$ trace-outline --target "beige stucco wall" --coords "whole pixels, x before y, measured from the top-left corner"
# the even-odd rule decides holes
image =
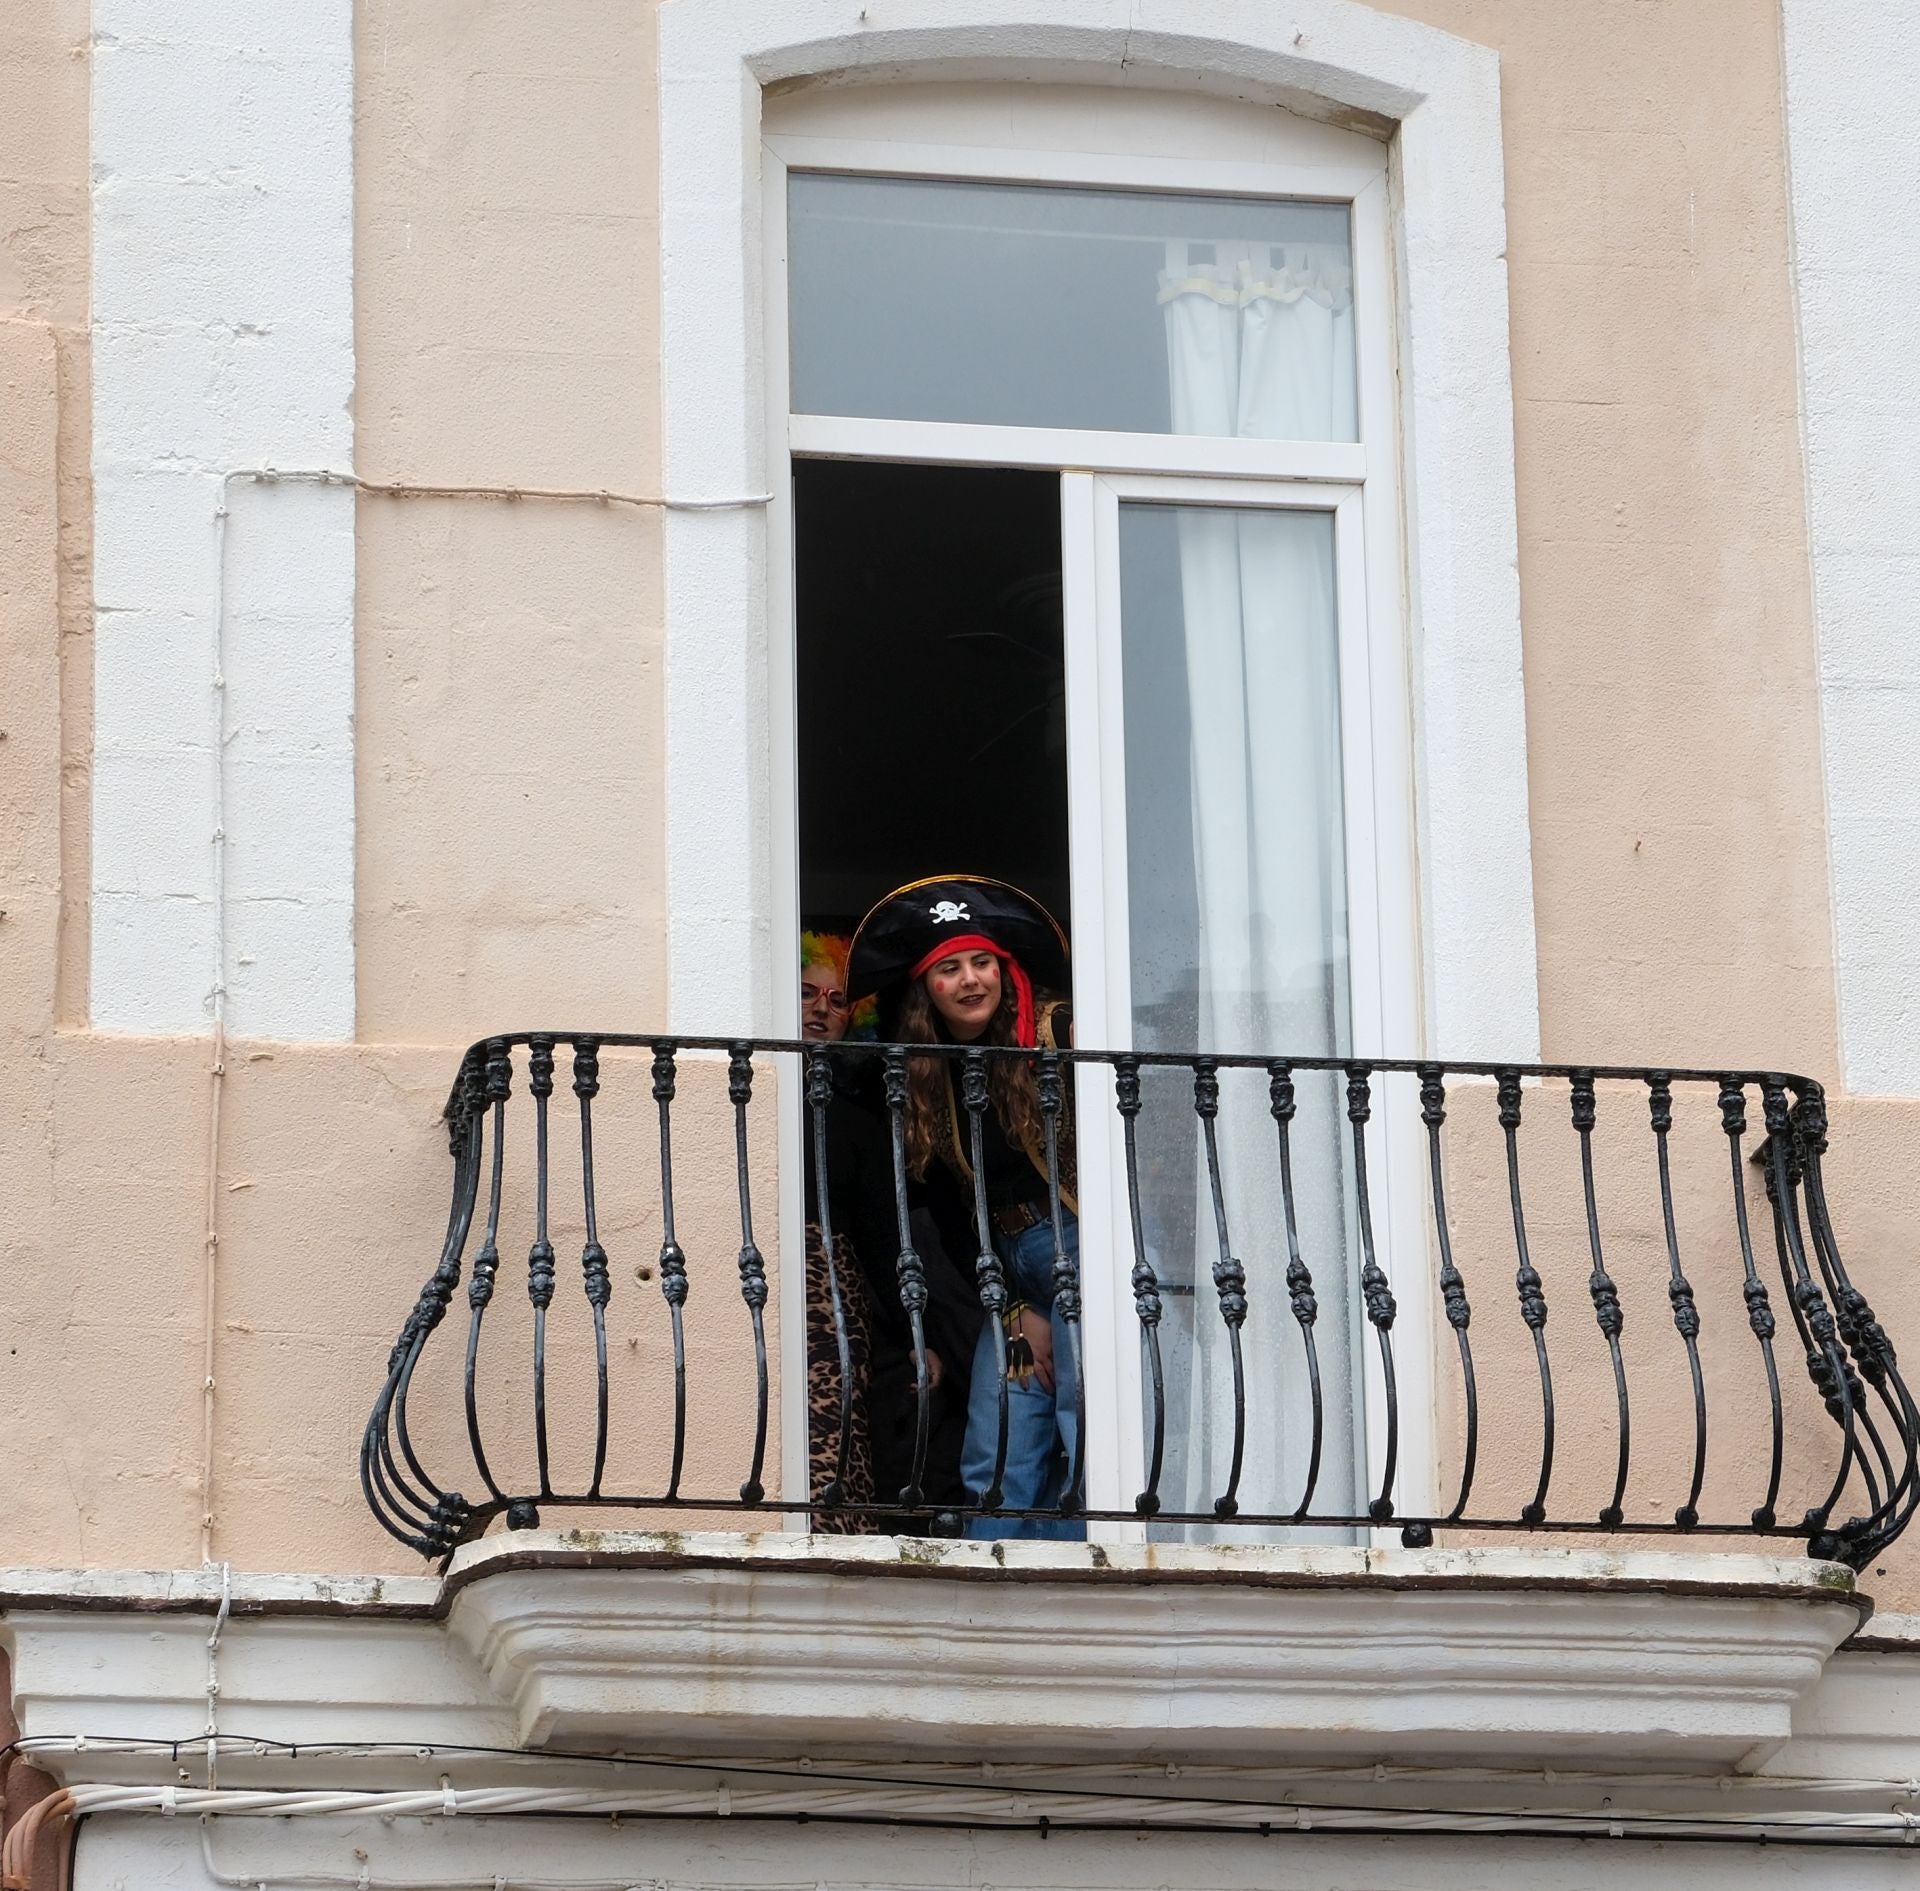
[[[1804,519],[1777,9],[1747,0],[1704,0],[1682,7],[1491,0],[1405,0],[1386,6],[1495,48],[1501,55],[1520,557],[1543,1046],[1546,1057],[1786,1065],[1828,1079],[1838,1070],[1811,602]]]
[[[0,25],[0,501],[19,528],[0,544],[0,837],[7,893],[0,929],[0,1163],[9,1181],[3,1321],[9,1563],[190,1564],[201,1556],[202,1296],[211,1204],[216,1248],[213,1551],[252,1567],[409,1568],[361,1507],[352,1458],[389,1340],[438,1251],[449,1166],[436,1115],[459,1043],[485,1030],[550,1023],[658,1024],[664,1000],[659,523],[646,509],[490,498],[359,501],[357,1046],[230,1045],[215,1147],[207,1041],[99,1039],[83,1020],[90,662],[86,544],[86,16],[75,0],[19,0]],[[1829,1078],[1836,1064],[1773,14],[1728,0],[1683,9],[1428,0],[1405,9],[1502,51],[1533,834],[1546,1054],[1778,1062]],[[363,0],[357,12],[357,457],[369,478],[658,493],[652,13],[602,0],[527,9]],[[1912,1254],[1914,1107],[1862,1102],[1836,1112],[1835,1202],[1865,1285],[1893,1305]],[[634,1198],[612,1206],[617,1351],[633,1361],[630,1447],[651,1450],[660,1422],[658,1300],[631,1275],[658,1235]],[[700,1389],[736,1404],[745,1396],[744,1319],[731,1281],[693,1324]],[[1584,1312],[1585,1258],[1562,1196],[1539,1230],[1559,1344]],[[1504,1309],[1499,1194],[1455,1191],[1464,1250]],[[710,1143],[693,1213],[708,1266],[727,1273],[724,1143]],[[1642,1222],[1617,1259],[1640,1329],[1665,1315],[1660,1258]],[[646,1110],[637,1090],[607,1107],[621,1166],[644,1178]],[[1523,1433],[1528,1389],[1490,1340],[1489,1409]],[[1603,1439],[1569,1430],[1558,1489],[1590,1487]],[[1567,1391],[1607,1398],[1606,1383],[1568,1352]],[[1486,1146],[1462,1144],[1459,1173],[1497,1180]],[[716,1484],[740,1475],[720,1454],[699,1467]]]
[[[665,954],[659,514],[634,508],[478,498],[421,501],[362,498],[358,525],[356,1006],[362,1039],[447,1043],[510,1025],[563,1021],[639,1030],[664,1024]],[[581,1],[535,9],[363,0],[356,12],[356,455],[363,477],[428,483],[658,494],[657,201],[650,8]]]
[[[48,606],[69,662],[35,640],[35,660],[3,702],[10,741],[29,745],[11,757],[13,769],[40,769],[43,737],[57,741],[57,773],[38,782],[25,823],[31,833],[33,892],[56,899],[51,916],[64,932],[56,992],[47,995],[64,1020],[84,1017],[86,1004],[88,845],[91,698],[88,274],[89,269],[87,0],[20,0],[0,17],[0,320],[10,331],[7,388],[12,425],[0,433],[6,471],[22,504],[23,534],[0,569],[13,626],[23,635]],[[9,853],[6,884],[13,889],[25,858]]]
[[[450,1177],[439,1109],[464,1040],[504,1021],[655,1025],[664,984],[660,825],[657,520],[640,508],[488,499],[362,500],[359,523],[359,1046],[228,1044],[214,1137],[211,1041],[99,1037],[83,1024],[91,668],[86,496],[87,9],[66,1],[11,10],[0,35],[0,503],[16,526],[0,549],[4,1027],[0,1162],[8,1180],[4,1307],[8,1520],[0,1562],[105,1565],[198,1563],[205,1543],[244,1567],[416,1567],[370,1523],[353,1473],[357,1439],[395,1331],[438,1254]],[[657,492],[650,14],[592,4],[524,12],[366,6],[358,14],[358,461],[368,476],[438,483]],[[737,1431],[699,1418],[752,1386],[736,1266],[730,1118],[708,1072],[683,1082],[682,1229],[696,1284],[687,1315],[695,1416],[687,1489],[725,1492],[741,1480]],[[614,1473],[623,1489],[658,1482],[666,1319],[656,1283],[634,1277],[659,1247],[649,1204],[651,1098],[610,1059],[603,1113],[602,1237],[613,1256]],[[580,1366],[577,1204],[557,1211],[556,1381]],[[494,1316],[501,1360],[524,1339],[525,1176],[503,1224],[509,1272]],[[203,1302],[210,1237],[215,1255],[212,1525],[202,1539]],[[556,1464],[579,1457],[579,1407],[556,1398]],[[432,1417],[432,1378],[422,1386],[422,1448],[451,1444]]]
[[[1497,48],[1502,60],[1517,490],[1543,1055],[1549,1058],[1786,1066],[1838,1086],[1838,1048],[1811,597],[1805,532],[1778,22],[1775,8],[1725,0],[1681,8],[1529,5],[1525,0],[1421,0],[1385,6]],[[1535,1264],[1546,1279],[1561,1418],[1555,1491],[1596,1508],[1611,1486],[1613,1388],[1585,1286],[1588,1264],[1571,1137],[1559,1119],[1528,1128]],[[1693,1447],[1683,1357],[1671,1328],[1643,1117],[1600,1142],[1623,1236],[1608,1254],[1628,1309],[1631,1386],[1638,1403],[1635,1492],[1684,1490]],[[1538,1384],[1511,1290],[1513,1257],[1496,1128],[1457,1129],[1459,1173],[1451,1203],[1462,1267],[1475,1260],[1484,1415],[1508,1498],[1538,1454]],[[1903,1338],[1903,1281],[1920,1255],[1908,1161],[1920,1114],[1911,1103],[1863,1098],[1836,1108],[1830,1181],[1839,1234],[1856,1278]],[[1735,1501],[1733,1456],[1752,1448],[1755,1386],[1725,1199],[1724,1153],[1710,1128],[1682,1171],[1683,1259],[1700,1291],[1714,1450],[1707,1489]],[[1888,1607],[1920,1598],[1920,1546],[1904,1545],[1870,1584]],[[1788,1409],[1817,1420],[1796,1345],[1781,1345]],[[1449,1335],[1437,1358],[1444,1393],[1457,1383]],[[1790,1463],[1788,1488],[1806,1496],[1816,1468]]]

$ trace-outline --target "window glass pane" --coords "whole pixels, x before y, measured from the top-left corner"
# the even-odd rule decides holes
[[[1347,205],[795,173],[789,180],[791,376],[794,410],[805,413],[1268,439],[1355,440],[1350,220]]]
[[[1126,503],[1119,512],[1133,1040],[1138,1049],[1335,1057],[1349,1050],[1348,955],[1332,514],[1324,512]],[[1234,1431],[1231,1357],[1211,1271],[1219,1253],[1206,1158],[1185,1069],[1146,1072],[1140,1133],[1144,1233],[1155,1270],[1170,1289],[1163,1332],[1168,1402],[1166,1493],[1180,1508],[1207,1512],[1227,1488]],[[1244,1513],[1291,1512],[1303,1498],[1314,1430],[1305,1343],[1291,1303],[1274,1125],[1263,1071],[1222,1071],[1217,1150],[1233,1253],[1246,1269],[1247,1442],[1239,1505]],[[1357,1511],[1353,1422],[1352,1192],[1342,1085],[1335,1074],[1299,1072],[1291,1137],[1299,1239],[1319,1304],[1314,1334],[1325,1422],[1313,1508],[1325,1514]]]

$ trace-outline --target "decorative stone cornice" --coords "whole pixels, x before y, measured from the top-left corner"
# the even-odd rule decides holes
[[[806,1537],[544,1534],[471,1545],[452,1566],[450,1625],[513,1711],[521,1745],[538,1748],[695,1748],[713,1753],[918,1751],[950,1758],[1234,1758],[1251,1763],[1333,1752],[1382,1757],[1435,1754],[1631,1765],[1653,1758],[1751,1762],[1788,1736],[1793,1709],[1863,1613],[1844,1570],[1744,1557],[1547,1552],[939,1544]]]
[[[17,1715],[29,1740],[88,1744],[66,1753],[35,1745],[36,1762],[64,1779],[174,1778],[164,1742],[188,1742],[195,1766],[215,1678],[223,1780],[283,1783],[294,1774],[379,1786],[459,1760],[461,1777],[524,1776],[529,1752],[569,1778],[585,1752],[792,1760],[800,1755],[907,1764],[1027,1759],[1123,1768],[1187,1761],[1257,1768],[1349,1761],[1711,1773],[1765,1762],[1866,1610],[1844,1568],[1716,1554],[942,1543],[786,1535],[536,1532],[497,1536],[462,1548],[443,1580],[233,1579],[216,1651],[208,1646],[218,1578],[0,1571]],[[1886,1733],[1807,1707],[1801,1723],[1852,1743]],[[286,1746],[327,1749],[291,1763]]]

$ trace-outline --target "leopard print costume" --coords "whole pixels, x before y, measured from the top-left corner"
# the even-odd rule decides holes
[[[817,1224],[808,1223],[806,1253],[806,1308],[809,1424],[809,1491],[817,1502],[837,1475],[842,1409],[842,1378],[833,1307],[833,1283],[838,1283],[847,1336],[852,1392],[847,1471],[841,1494],[844,1503],[871,1504],[876,1496],[867,1407],[871,1334],[865,1282],[845,1236],[835,1236],[834,1282],[830,1282],[826,1248]],[[874,1533],[878,1526],[873,1516],[831,1508],[814,1511],[810,1528],[823,1533]]]

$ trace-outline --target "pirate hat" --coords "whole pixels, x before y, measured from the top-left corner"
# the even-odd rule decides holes
[[[1067,985],[1068,945],[1063,930],[1040,903],[1016,887],[985,876],[953,874],[918,880],[894,890],[872,908],[856,930],[849,956],[847,984],[850,996],[887,995],[905,984],[947,942],[982,936],[1018,960],[1036,986],[1061,992]]]

